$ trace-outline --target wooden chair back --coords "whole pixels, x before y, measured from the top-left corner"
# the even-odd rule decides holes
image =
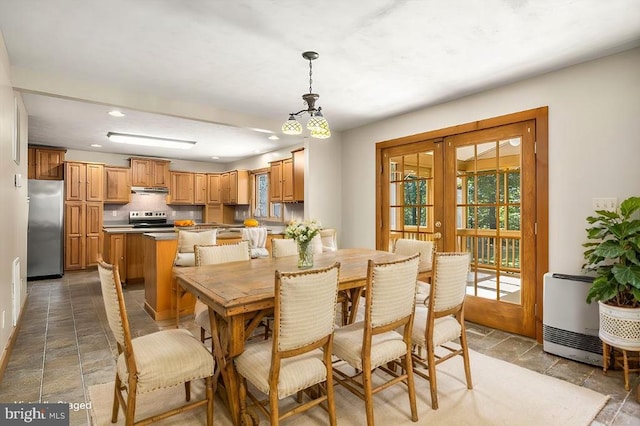
[[[194,246],[195,258],[195,264],[196,266],[217,264],[238,261],[250,260],[250,255],[248,241],[242,241],[236,244],[220,245],[198,245]]]
[[[276,258],[281,257],[297,255],[298,253],[297,244],[295,240],[288,238],[283,239],[272,239],[271,243],[272,245],[272,257]]]

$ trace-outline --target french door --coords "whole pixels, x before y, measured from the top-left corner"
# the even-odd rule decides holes
[[[536,335],[536,222],[536,192],[535,121],[528,120],[510,124],[392,146],[379,150],[380,175],[378,193],[379,199],[380,229],[377,240],[378,249],[391,250],[397,238],[409,238],[435,241],[437,251],[463,251],[471,253],[471,266],[467,281],[466,320],[531,337]]]

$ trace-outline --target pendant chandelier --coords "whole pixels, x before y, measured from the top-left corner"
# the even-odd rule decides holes
[[[310,131],[310,136],[314,138],[324,139],[329,138],[331,134],[328,122],[323,116],[321,106],[316,108],[315,103],[320,96],[312,91],[312,61],[318,58],[320,54],[310,51],[302,53],[302,57],[309,61],[309,93],[302,95],[302,99],[307,104],[307,108],[294,113],[290,113],[289,118],[282,126],[282,130],[284,134],[293,135],[298,135],[302,133],[302,124],[296,120],[296,117],[306,112],[310,115],[306,128]]]

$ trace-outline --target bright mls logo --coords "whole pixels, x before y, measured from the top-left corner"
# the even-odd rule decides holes
[[[63,403],[55,404],[43,403],[21,404],[0,404],[0,424],[4,426],[25,425],[56,426],[69,426],[69,404]]]

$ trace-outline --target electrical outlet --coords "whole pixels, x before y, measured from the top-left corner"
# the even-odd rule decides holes
[[[115,217],[117,216],[117,211],[115,210],[113,211],[112,212],[112,216]]]
[[[176,211],[172,211],[172,216],[175,217],[176,215]]]
[[[617,207],[617,198],[593,198],[592,201],[593,205],[593,209],[597,211],[597,210],[616,211]]]

